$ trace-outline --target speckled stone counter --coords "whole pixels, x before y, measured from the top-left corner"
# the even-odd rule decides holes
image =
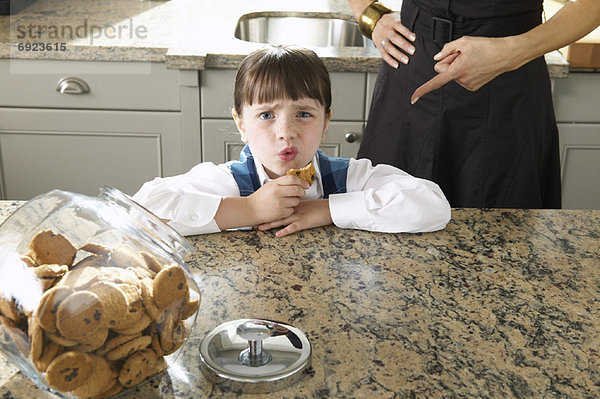
[[[299,384],[274,394],[250,396],[258,398],[334,397],[357,398],[449,398],[484,397],[489,398],[600,397],[600,211],[534,210],[483,210],[455,209],[446,230],[427,234],[380,234],[327,227],[307,231],[279,240],[270,232],[233,232],[188,238],[196,248],[188,265],[199,278],[203,297],[196,329],[173,367],[122,397],[127,398],[164,398],[239,397],[207,382],[200,372],[198,349],[201,338],[216,326],[228,320],[255,317],[284,321],[305,331],[313,346],[313,367]],[[0,398],[50,398],[0,357]],[[0,220],[4,220],[19,204],[0,201]]]
[[[353,20],[352,12],[346,0],[314,0],[292,1],[268,0],[220,0],[216,1],[194,0],[149,1],[131,0],[62,0],[58,3],[54,0],[38,0],[14,16],[0,16],[0,58],[105,61],[146,61],[165,62],[170,69],[236,68],[246,54],[264,45],[235,39],[234,32],[238,20],[243,14],[271,12],[307,12]],[[382,62],[377,48],[341,47],[310,47],[321,56],[331,72],[376,72]],[[563,78],[568,76],[568,64],[557,51],[546,56],[551,77]],[[29,42],[48,43],[53,45],[50,51],[35,51],[19,50],[19,45]],[[403,0],[388,0],[384,3],[394,9],[399,9]],[[62,42],[66,43],[63,51],[59,48]]]

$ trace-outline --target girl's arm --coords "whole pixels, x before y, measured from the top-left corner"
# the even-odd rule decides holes
[[[154,213],[160,218],[166,221],[181,234],[187,235],[211,233],[221,231],[214,218],[220,206],[223,197],[239,197],[239,190],[233,177],[226,166],[216,166],[211,163],[203,163],[198,165],[185,174],[164,178],[157,178],[144,184],[141,188],[132,198]]]
[[[144,184],[133,198],[168,223],[180,233],[186,235],[213,233],[228,229],[253,226],[287,217],[292,214],[303,196],[308,185],[296,176],[283,176],[267,183],[249,197],[240,197],[238,186],[226,165],[215,166],[211,163],[202,163],[185,174],[166,178],[157,178]]]
[[[351,159],[348,171],[347,182],[347,194],[330,195],[329,206],[333,223],[339,227],[384,232],[425,232],[443,229],[450,219],[451,213],[450,205],[438,185],[430,181],[416,178],[397,168],[387,165],[378,165],[374,167],[368,159],[355,160]]]
[[[309,185],[296,176],[285,175],[280,177],[265,184],[253,194],[247,197],[231,197],[223,198],[214,218],[221,230],[225,229],[259,225],[286,218],[294,213],[294,208],[300,203],[300,199],[305,195],[305,191]]]

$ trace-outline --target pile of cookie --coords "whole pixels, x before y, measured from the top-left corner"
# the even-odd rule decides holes
[[[165,357],[179,349],[191,331],[188,320],[198,311],[200,298],[191,296],[186,274],[178,264],[158,261],[152,254],[121,244],[112,248],[90,243],[76,249],[66,237],[47,229],[38,233],[30,243],[30,253],[22,258],[43,285],[43,294],[36,310],[24,312],[13,299],[0,298],[0,326],[21,351],[45,377],[49,386],[61,392],[70,392],[80,398],[108,398],[127,388],[135,386],[150,376],[166,369]]]

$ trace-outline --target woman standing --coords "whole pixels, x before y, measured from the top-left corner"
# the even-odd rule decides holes
[[[382,54],[383,62],[378,75],[365,134],[358,156],[369,158],[375,163],[387,163],[398,167],[413,175],[438,182],[453,207],[561,208],[558,134],[552,103],[549,73],[543,55],[580,38],[600,24],[600,2],[596,0],[580,0],[568,3],[551,19],[542,24],[542,0],[404,0],[400,13],[394,13],[381,4],[367,0],[349,0],[363,33],[371,37]]]

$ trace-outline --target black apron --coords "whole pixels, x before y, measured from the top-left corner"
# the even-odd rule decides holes
[[[474,36],[501,37],[523,33],[541,23],[542,0],[403,0],[401,22],[416,34],[416,51],[407,66],[401,63],[397,70],[383,62],[378,74],[365,133],[357,157],[371,159],[374,164],[383,163],[394,165],[415,176],[428,179],[438,183],[453,207],[538,208],[561,208],[558,132],[553,109],[549,73],[543,56],[514,71],[503,73],[473,93],[453,81],[424,96],[414,105],[410,105],[410,97],[416,88],[435,76],[433,56],[440,51],[445,43],[465,35]]]

